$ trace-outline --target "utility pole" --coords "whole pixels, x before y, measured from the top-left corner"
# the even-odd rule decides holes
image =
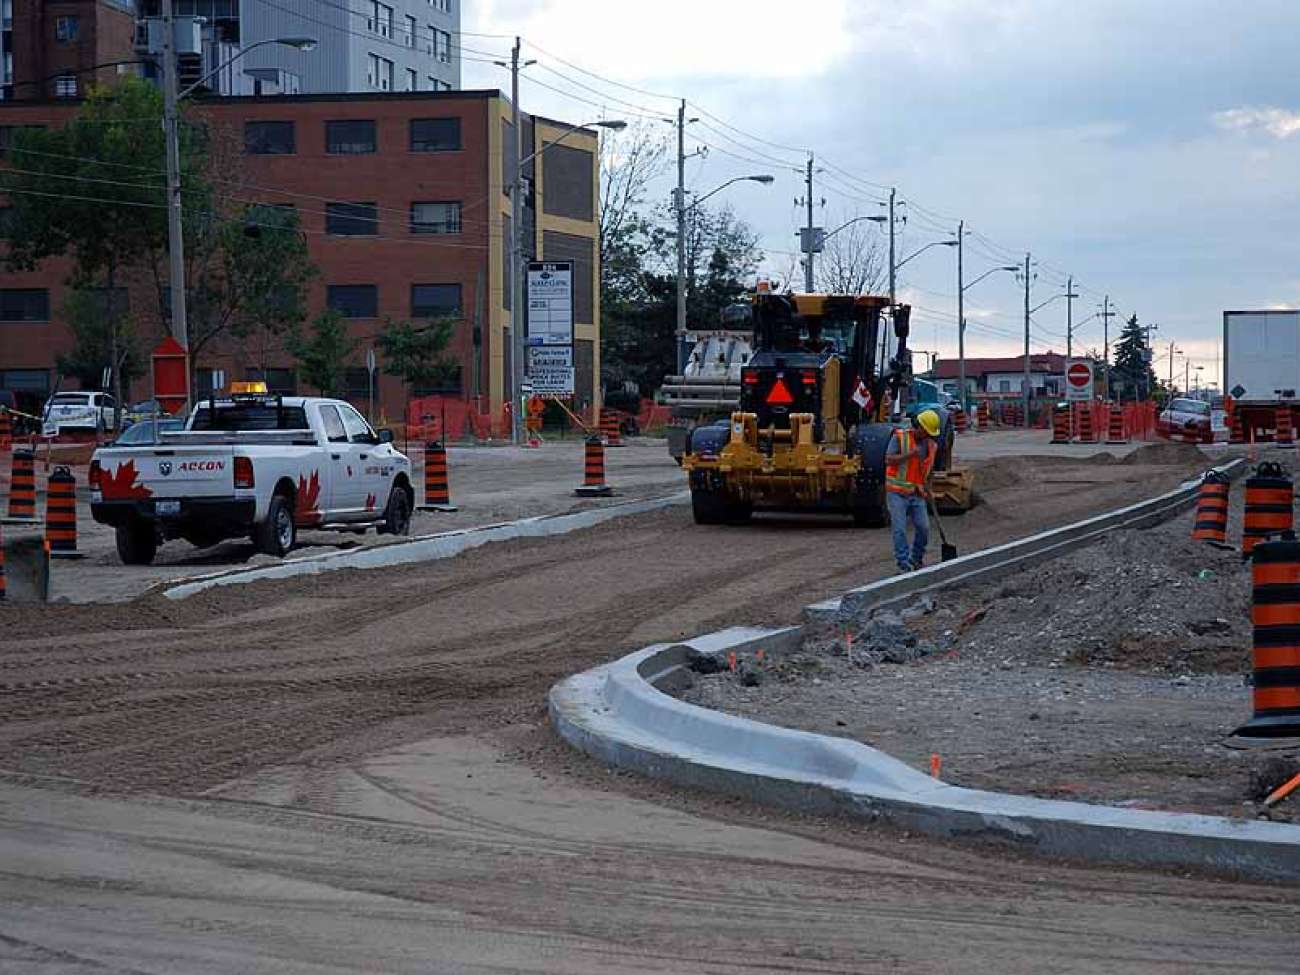
[[[889,292],[891,316],[896,303],[896,267],[895,263],[896,249],[895,207],[896,201],[896,189],[891,187],[889,198]]]
[[[190,364],[189,358],[180,162],[178,95],[178,62],[175,45],[173,0],[162,0],[163,40],[162,64],[164,107],[164,127],[167,189],[169,272],[172,335],[186,351],[186,387],[189,388]],[[190,401],[188,395],[184,407],[184,416],[189,412]]]
[[[814,278],[814,252],[816,248],[814,221],[814,154],[809,153],[807,164],[806,181],[806,212],[807,216],[806,233],[805,292],[811,294],[815,291]]]
[[[1072,358],[1072,334],[1073,330],[1072,301],[1080,296],[1073,291],[1073,275],[1067,277],[1067,290],[1065,295],[1067,302],[1067,360]]]
[[[1108,400],[1112,400],[1112,393],[1110,384],[1109,365],[1109,319],[1117,313],[1110,310],[1108,294],[1103,299],[1103,308],[1101,315],[1103,322],[1103,368]]]
[[[523,161],[524,157],[519,92],[521,41],[517,35],[512,51],[511,62],[512,89],[512,121],[515,143],[515,172],[511,189],[512,241],[511,287],[512,291],[512,363],[509,398],[511,409],[512,444],[519,445],[522,440],[523,387],[526,350],[524,331],[526,327],[525,289],[523,196],[524,190]]]
[[[958,223],[957,234],[957,299],[959,378],[959,400],[962,410],[966,411],[968,406],[967,397],[964,339],[965,328],[964,303],[964,219]]]
[[[1168,395],[1172,398],[1173,392],[1173,362],[1175,351],[1175,343],[1170,340],[1169,349]]]
[[[1024,358],[1023,367],[1024,371],[1023,382],[1024,428],[1030,429],[1030,402],[1032,389],[1031,382],[1030,327],[1031,255],[1027,252],[1025,257],[1024,274]]]
[[[685,263],[686,231],[685,208],[685,152],[686,100],[681,99],[677,115],[677,186],[675,192],[677,235],[676,343],[677,374],[681,375],[685,368],[685,346],[687,325]]]

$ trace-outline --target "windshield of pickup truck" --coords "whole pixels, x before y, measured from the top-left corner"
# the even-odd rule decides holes
[[[191,428],[196,431],[216,430],[229,432],[279,430],[310,430],[304,408],[300,406],[280,406],[273,402],[267,403],[217,402],[214,421],[211,409],[205,404],[199,407],[193,419]]]

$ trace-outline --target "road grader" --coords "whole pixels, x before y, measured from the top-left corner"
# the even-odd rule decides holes
[[[758,293],[749,300],[754,352],[741,370],[739,407],[728,418],[692,429],[681,463],[688,476],[695,521],[700,524],[741,524],[756,510],[849,514],[860,527],[879,527],[886,523],[884,459],[893,430],[910,422],[906,394],[912,387],[911,355],[907,345],[911,307],[895,306],[892,318],[893,355],[889,357],[890,336],[882,330],[889,299],[877,296],[805,295]],[[973,473],[952,464],[953,428],[950,416],[942,409],[943,422],[932,485],[938,510],[952,514],[970,509],[973,495]]]

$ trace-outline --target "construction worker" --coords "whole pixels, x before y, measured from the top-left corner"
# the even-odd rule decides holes
[[[931,408],[919,412],[911,430],[899,429],[895,431],[886,454],[886,498],[890,515],[895,559],[901,571],[914,571],[922,566],[928,541],[929,529],[926,503],[929,496],[928,481],[937,453],[941,423],[938,413]],[[912,544],[909,548],[905,525],[910,518],[914,529]]]

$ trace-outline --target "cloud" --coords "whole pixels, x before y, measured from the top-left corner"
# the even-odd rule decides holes
[[[1217,112],[1213,116],[1213,121],[1217,127],[1224,130],[1251,133],[1261,130],[1278,139],[1285,139],[1300,133],[1300,112],[1276,107],[1256,108],[1241,107]]]

